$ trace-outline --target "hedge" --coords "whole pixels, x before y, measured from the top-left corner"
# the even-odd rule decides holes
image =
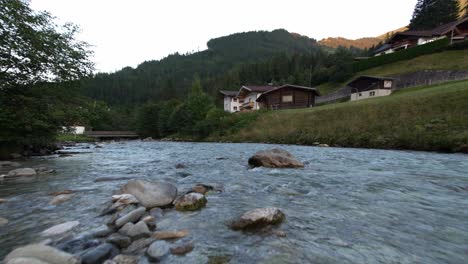
[[[357,72],[380,66],[382,65],[410,59],[423,55],[431,54],[445,50],[449,48],[450,42],[448,38],[444,38],[430,43],[407,49],[392,53],[379,56],[373,57],[369,59],[357,62],[353,64],[353,68],[354,72]],[[453,45],[459,45],[458,43]]]

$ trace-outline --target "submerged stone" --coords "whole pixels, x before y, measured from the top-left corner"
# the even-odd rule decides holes
[[[246,230],[259,228],[271,225],[275,225],[281,223],[285,219],[285,215],[280,209],[276,208],[259,208],[248,211],[242,215],[239,219],[234,220],[229,226],[234,230]]]
[[[287,151],[282,149],[272,149],[270,150],[260,151],[254,154],[248,161],[249,165],[256,167],[281,168],[299,168],[304,167],[303,163],[295,159],[293,155]]]
[[[188,193],[179,198],[174,202],[175,206],[176,209],[180,211],[193,211],[198,210],[205,206],[207,202],[207,201],[206,197],[202,194],[198,193]]]

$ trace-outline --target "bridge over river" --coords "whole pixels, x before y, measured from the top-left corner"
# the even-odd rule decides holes
[[[119,138],[138,138],[139,136],[136,132],[132,131],[86,131],[84,134],[89,137],[104,139]]]

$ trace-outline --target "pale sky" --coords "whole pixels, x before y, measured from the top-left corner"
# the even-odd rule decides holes
[[[375,36],[408,25],[417,0],[322,0],[318,1],[290,0],[277,1],[239,0],[233,1],[211,0],[166,0],[162,1],[152,0],[31,0],[31,7],[36,10],[46,10],[56,16],[59,23],[70,22],[79,25],[82,31],[78,38],[91,44],[95,54],[93,60],[96,64],[97,71],[112,72],[127,66],[135,67],[146,60],[157,60],[176,52],[183,53],[206,49],[206,43],[209,39],[239,32],[258,30],[272,30],[281,28],[319,40],[323,38],[340,36],[353,39],[362,37]]]

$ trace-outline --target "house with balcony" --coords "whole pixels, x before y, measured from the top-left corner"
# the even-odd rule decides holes
[[[262,93],[257,100],[261,108],[266,108],[272,110],[303,108],[311,107],[315,106],[315,100],[320,94],[316,88],[285,84],[269,91]]]
[[[374,56],[378,56],[395,52],[417,46],[422,45],[445,38],[450,39],[450,43],[453,43],[468,40],[468,17],[464,18],[435,28],[431,30],[408,30],[403,32],[399,32],[395,34],[383,45],[374,51]]]
[[[270,85],[256,86],[250,85],[246,85],[241,87],[239,91],[237,96],[239,99],[240,107],[240,111],[253,111],[258,110],[260,109],[260,105],[257,101],[258,98],[264,93],[272,90],[277,88],[276,86]]]

